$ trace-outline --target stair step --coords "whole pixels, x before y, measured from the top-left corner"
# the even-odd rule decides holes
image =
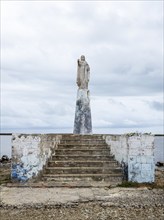
[[[95,145],[102,144],[106,144],[105,140],[99,140],[101,139],[97,140],[89,140],[91,139],[78,140],[74,139],[76,140],[62,140],[61,139],[60,144],[71,144],[69,145],[74,144],[82,144],[80,143],[87,144],[97,144]]]
[[[101,150],[108,150],[108,151],[111,149],[106,147],[108,146],[85,146],[71,145],[66,145],[68,146],[63,145],[63,147],[62,145],[58,146],[58,150],[63,150],[61,149],[65,150],[69,149],[67,150],[71,149],[69,150],[73,149],[77,150],[75,149],[80,150],[80,149],[83,150],[96,150],[94,151]]]
[[[100,151],[101,152],[106,151],[104,152],[109,152],[110,150],[106,148],[100,149],[101,150],[97,149],[96,150],[94,149],[81,148],[73,149],[66,149],[68,148],[61,149],[59,148],[54,151],[56,152],[64,152],[64,153],[68,151],[69,152],[74,152],[78,151],[76,152],[80,151],[84,152],[83,151],[90,153],[88,152],[95,152]]]
[[[57,148],[56,153],[57,156],[62,155],[81,155],[79,156],[86,155],[86,156],[93,155],[99,155],[101,154],[102,156],[107,155],[111,154],[110,153],[110,151],[106,149],[105,150],[103,149],[99,150],[87,149],[88,150],[80,149],[58,149]]]
[[[122,170],[119,166],[113,155],[110,154],[110,147],[108,146],[103,138],[103,135],[85,135],[63,134],[58,147],[55,151],[55,155],[52,154],[52,156],[49,160],[46,167],[43,172],[42,178],[48,186],[53,186],[62,187],[66,186],[71,187],[94,187],[92,186],[100,187],[106,185],[115,185],[122,182]]]
[[[99,140],[103,140],[102,136],[104,135],[63,135],[62,138],[62,140],[85,140],[87,139],[92,140],[96,140],[94,139]]]
[[[63,182],[80,181],[105,181],[118,182],[122,182],[122,175],[120,174],[104,174],[100,173],[102,174],[45,174],[43,175],[43,179],[47,181],[59,181]]]
[[[109,155],[101,156],[103,155],[81,155],[83,156],[79,155],[56,155],[52,157],[52,160],[73,160],[71,161],[76,160],[103,160],[103,161],[108,159],[110,160],[114,158],[113,156]]]
[[[113,168],[107,167],[109,168],[101,167],[59,167],[61,168],[57,167],[47,167],[45,170],[46,174],[86,174],[90,173],[95,174],[100,173],[105,174],[120,173],[121,175],[121,169],[119,168]]]
[[[88,174],[45,174],[42,176],[46,177],[44,176],[51,177],[89,177],[96,176],[94,177],[98,176],[102,176],[102,177],[106,176],[110,176],[117,177],[121,175],[119,174],[101,174],[103,173],[95,174],[90,173]]]
[[[107,160],[105,161],[98,161],[100,160],[94,161],[95,160],[91,161],[77,161],[79,160],[75,161],[77,160],[71,161],[72,160],[68,161],[70,160],[63,161],[59,160],[53,161],[52,160],[48,162],[48,166],[51,167],[55,166],[56,167],[67,167],[75,165],[79,167],[81,166],[85,166],[87,165],[89,167],[94,166],[98,167],[97,166],[101,167],[104,166],[102,167],[115,166],[113,167],[118,166],[117,162],[112,160],[112,161]]]
[[[95,144],[89,143],[91,144],[79,143],[74,143],[70,144],[69,143],[65,144],[60,144],[59,143],[58,148],[63,147],[75,147],[73,146],[81,148],[82,147],[89,147],[87,148],[92,147],[98,147],[96,148],[102,147],[106,147],[107,149],[107,145],[103,143],[101,144]]]
[[[52,180],[48,181],[41,182],[41,187],[51,188],[54,187],[59,187],[74,188],[78,188],[76,187],[81,188],[106,188],[104,187],[108,188],[117,186],[117,185],[122,183],[122,181],[118,180],[119,181],[114,180],[116,181],[95,181],[91,180],[87,181],[80,180],[76,181],[55,181]],[[32,184],[31,182],[30,187]],[[37,186],[40,187],[40,185]],[[35,184],[37,187],[36,183]],[[12,184],[13,186],[13,183]]]

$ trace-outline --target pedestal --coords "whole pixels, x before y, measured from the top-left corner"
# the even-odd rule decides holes
[[[74,134],[92,134],[92,127],[91,114],[90,103],[89,90],[87,89],[78,89],[77,95],[76,108],[75,116],[74,127]]]

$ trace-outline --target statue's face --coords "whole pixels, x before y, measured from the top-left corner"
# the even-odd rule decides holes
[[[82,62],[83,61],[85,61],[85,56],[83,54],[81,57]]]

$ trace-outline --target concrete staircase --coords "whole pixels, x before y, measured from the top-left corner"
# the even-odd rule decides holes
[[[55,149],[55,155],[52,156],[44,170],[43,176],[43,180],[49,183],[50,185],[55,186],[83,187],[96,187],[116,185],[122,182],[122,173],[121,169],[118,164],[110,153],[110,149],[107,146],[101,135],[64,135],[56,151]]]

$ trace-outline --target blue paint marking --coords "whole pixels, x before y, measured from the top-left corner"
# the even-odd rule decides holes
[[[14,181],[25,182],[29,179],[27,176],[28,170],[23,167],[23,164],[12,164],[12,167],[11,176]]]

